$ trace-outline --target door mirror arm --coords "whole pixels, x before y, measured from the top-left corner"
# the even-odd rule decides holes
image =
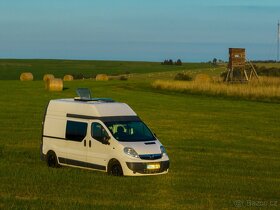
[[[110,145],[110,141],[109,143],[110,137],[106,136],[105,135],[102,139],[102,143],[105,144]]]

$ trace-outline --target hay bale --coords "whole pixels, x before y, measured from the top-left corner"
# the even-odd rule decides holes
[[[32,81],[33,79],[33,74],[29,72],[25,72],[20,75],[20,80],[23,81]]]
[[[105,74],[98,74],[96,77],[96,81],[108,81],[109,79],[109,77]]]
[[[43,81],[47,82],[46,81],[48,80],[56,78],[53,76],[55,75],[49,74],[45,74],[43,77]]]
[[[74,80],[74,77],[71,75],[65,75],[63,79],[63,81],[70,81]]]
[[[45,86],[48,91],[62,91],[63,89],[63,80],[61,79],[55,78],[53,79],[49,79],[45,82]]]
[[[120,76],[119,79],[123,81],[127,81],[128,79],[128,77],[124,75]]]
[[[195,78],[195,82],[203,83],[207,82],[205,83],[209,82],[212,82],[213,81],[212,77],[207,74],[197,74]]]

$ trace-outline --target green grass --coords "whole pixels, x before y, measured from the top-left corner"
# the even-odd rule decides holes
[[[275,68],[280,68],[280,63],[279,62],[277,63],[253,63],[255,64],[259,67],[265,66],[266,68],[270,68],[274,67]]]
[[[21,73],[26,72],[32,72],[35,80],[42,80],[44,74],[54,74],[55,77],[62,78],[66,74],[74,74],[72,75],[82,74],[87,77],[95,77],[96,74],[103,73],[112,75],[116,75],[128,73],[149,73],[154,72],[177,71],[183,71],[191,69],[200,69],[209,68],[210,64],[202,63],[186,63],[181,66],[170,66],[162,65],[156,62],[138,62],[116,61],[90,61],[68,60],[22,60],[4,59],[0,59],[0,80],[18,80]]]
[[[0,89],[0,209],[235,209],[234,201],[278,201],[278,209],[280,205],[280,113],[279,104],[246,101],[160,91],[150,88],[150,81],[135,78],[127,81],[121,81],[97,82],[89,80],[64,83],[67,90],[57,93],[46,92],[42,81],[27,82],[13,81],[0,81]],[[111,97],[116,100],[128,103],[151,128],[155,132],[167,149],[171,162],[171,168],[167,175],[147,177],[112,177],[100,172],[64,167],[57,169],[50,169],[39,158],[39,148],[41,136],[41,123],[46,104],[50,99],[57,98],[74,97],[76,87],[90,87],[95,97]],[[248,209],[244,202],[243,209]]]

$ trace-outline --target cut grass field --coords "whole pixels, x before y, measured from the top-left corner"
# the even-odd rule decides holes
[[[279,62],[277,63],[255,63],[258,67],[265,66],[263,67],[270,68],[280,68],[280,63]]]
[[[55,77],[62,78],[67,74],[76,75],[80,74],[86,77],[94,77],[98,74],[102,74],[117,75],[129,73],[150,73],[154,72],[175,71],[183,71],[191,69],[202,69],[209,68],[211,65],[207,63],[185,63],[181,66],[175,66],[162,65],[158,62],[138,62],[116,61],[91,61],[69,60],[22,60],[4,59],[0,59],[0,80],[18,80],[21,73],[26,72],[30,72],[34,75],[34,80],[42,80],[45,73],[46,74],[54,74]]]
[[[45,91],[43,81],[26,82],[14,81],[0,81],[0,90],[0,209],[142,209],[236,209],[255,208],[248,206],[247,201],[258,202],[266,202],[264,208],[271,209],[277,209],[280,205],[280,114],[279,103],[268,103],[185,94],[154,89],[150,85],[150,81],[136,78],[127,81],[114,80],[106,82],[100,82],[88,80],[82,81],[65,82],[66,91],[53,93]],[[100,172],[64,167],[57,169],[48,168],[40,159],[39,149],[41,136],[41,123],[45,107],[49,99],[75,97],[75,90],[79,87],[89,87],[95,97],[111,97],[118,101],[126,102],[132,107],[157,135],[166,148],[171,161],[171,167],[168,175],[145,177],[112,177]]]

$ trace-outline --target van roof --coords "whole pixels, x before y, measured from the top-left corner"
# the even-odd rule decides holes
[[[63,116],[71,114],[92,117],[101,117],[124,116],[137,116],[137,115],[127,104],[118,102],[111,102],[99,100],[95,101],[83,101],[72,99],[56,99],[50,101],[47,112],[48,115]]]

